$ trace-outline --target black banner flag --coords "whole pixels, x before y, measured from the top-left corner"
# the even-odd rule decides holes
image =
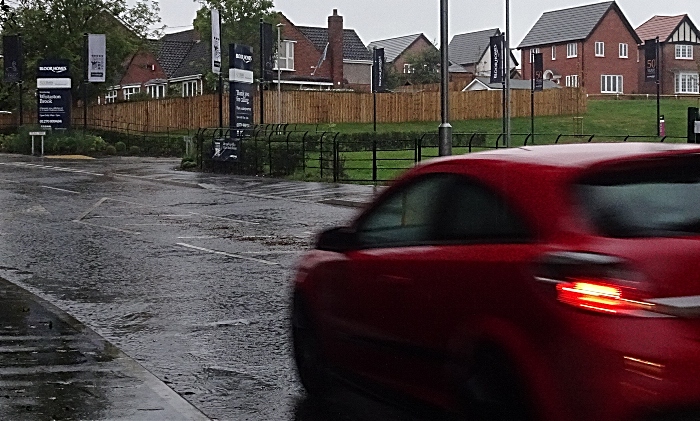
[[[534,91],[543,91],[543,58],[542,53],[535,53],[533,56],[533,69],[534,83],[533,87]]]
[[[275,42],[273,39],[273,31],[272,24],[263,21],[262,26],[262,52],[261,50],[264,71],[263,80],[266,81],[273,81],[274,77],[275,47]]]
[[[500,35],[490,37],[491,65],[490,79],[490,83],[502,83],[504,80],[504,67],[503,63],[504,61],[502,56],[503,50],[503,37],[504,36]]]
[[[645,82],[654,82],[658,81],[658,68],[657,45],[657,39],[652,39],[650,40],[646,40],[644,45],[645,55]]]
[[[20,39],[18,35],[5,35],[3,38],[4,72],[4,81],[7,83],[16,83],[22,80],[22,51]]]
[[[372,82],[372,92],[377,93],[386,92],[385,58],[384,48],[377,48],[373,50]]]

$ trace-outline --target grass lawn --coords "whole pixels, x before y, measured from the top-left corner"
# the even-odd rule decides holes
[[[623,141],[626,136],[644,136],[643,138],[631,137],[626,141],[660,141],[656,136],[656,102],[653,96],[648,100],[589,100],[587,112],[581,116],[565,116],[535,117],[535,144],[570,143],[587,142],[592,134],[594,142]],[[700,108],[700,99],[662,99],[659,112],[665,117],[667,142],[685,143],[687,132],[687,109],[692,106]],[[377,157],[377,182],[381,183],[394,178],[415,163],[415,151],[409,142],[405,150],[379,150]],[[494,147],[501,131],[501,119],[485,120],[453,121],[453,144],[467,144],[472,133],[486,133],[486,146]],[[369,183],[373,180],[372,151],[340,152],[341,157],[344,161],[344,172],[339,181]],[[427,132],[436,134],[439,122],[412,122],[396,124],[377,124],[377,132]],[[372,132],[373,124],[343,124],[325,125],[297,125],[295,129],[314,131],[337,131],[347,133]],[[530,117],[512,119],[512,146],[521,146],[526,142],[533,145],[533,138],[528,136],[530,129]],[[315,178],[319,176],[318,157],[308,156],[306,178]],[[422,159],[438,156],[437,147],[423,146]],[[575,117],[581,118],[582,133],[589,136],[575,136]],[[467,153],[469,149],[462,147],[453,147],[453,154]],[[332,176],[332,171],[328,169],[323,172],[325,180]],[[433,146],[435,143],[425,142]],[[480,150],[475,147],[472,151]]]
[[[656,136],[656,102],[653,96],[648,100],[589,100],[587,112],[582,115],[582,133],[593,134],[597,137],[637,135]],[[700,107],[700,99],[661,99],[660,113],[665,116],[667,135],[671,137],[686,137],[687,107]],[[535,133],[552,134],[546,138],[556,139],[557,134],[574,134],[574,116],[547,116],[535,118]],[[501,119],[483,120],[452,121],[453,132],[458,133],[482,132],[487,133],[501,133]],[[339,124],[297,125],[297,129],[316,131],[337,131],[347,133],[373,131],[373,123],[337,123]],[[377,123],[377,132],[415,131],[420,132],[436,132],[440,122]],[[512,119],[512,134],[526,134],[530,132],[530,117]]]

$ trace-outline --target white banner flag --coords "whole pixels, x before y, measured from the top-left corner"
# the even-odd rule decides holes
[[[88,82],[105,82],[106,78],[106,39],[105,34],[89,34],[88,37]]]
[[[211,42],[212,50],[212,72],[215,74],[220,74],[221,70],[221,50],[220,27],[220,19],[219,12],[216,8],[211,10],[212,30],[212,38]]]

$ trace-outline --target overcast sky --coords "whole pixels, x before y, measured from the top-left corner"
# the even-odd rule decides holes
[[[436,44],[440,43],[439,8],[440,0],[273,0],[275,9],[282,12],[296,25],[326,27],[328,17],[335,8],[344,18],[344,27],[354,29],[366,45],[375,40],[411,34],[423,33]],[[449,38],[457,34],[491,28],[505,29],[505,0],[495,1],[462,1],[448,0],[449,26]],[[669,15],[688,14],[695,24],[700,26],[700,0],[617,0],[618,4],[634,28],[639,26],[654,15]],[[547,11],[600,2],[596,0],[511,0],[511,46],[516,47],[541,15]],[[190,28],[199,3],[189,0],[160,0],[162,24],[168,25],[167,33]]]

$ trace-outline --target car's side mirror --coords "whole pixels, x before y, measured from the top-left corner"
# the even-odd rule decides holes
[[[321,232],[318,236],[316,241],[315,248],[322,250],[339,252],[343,252],[351,250],[356,246],[356,235],[354,230],[349,227],[337,227]]]

